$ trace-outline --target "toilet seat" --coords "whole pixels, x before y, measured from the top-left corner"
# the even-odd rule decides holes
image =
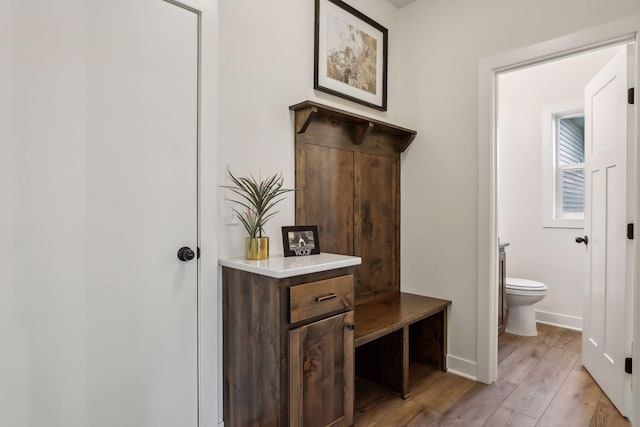
[[[513,295],[545,295],[547,290],[547,286],[543,283],[527,279],[516,278],[510,277],[506,277],[505,284],[506,292]]]

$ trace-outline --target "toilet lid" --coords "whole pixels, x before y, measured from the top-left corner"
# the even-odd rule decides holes
[[[536,281],[525,279],[518,278],[506,277],[506,288],[510,289],[519,290],[546,290],[547,286],[543,283]]]

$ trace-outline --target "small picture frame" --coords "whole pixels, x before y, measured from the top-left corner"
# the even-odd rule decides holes
[[[387,69],[388,47],[388,30],[359,11],[340,0],[315,0],[314,85],[314,89],[328,93],[382,111],[387,111]]]
[[[284,254],[285,257],[298,256],[306,256],[320,253],[320,245],[317,225],[302,225],[300,226],[288,226],[282,227],[282,234]]]

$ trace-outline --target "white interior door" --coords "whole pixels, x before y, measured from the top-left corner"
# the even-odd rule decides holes
[[[12,167],[3,171],[3,225],[0,301],[0,330],[6,352],[0,350],[0,425],[16,427],[28,426],[183,427],[196,426],[198,413],[197,348],[197,260],[184,262],[177,259],[178,248],[186,245],[195,251],[198,243],[198,16],[194,12],[162,0],[57,1],[25,0],[13,3],[9,43],[11,122],[0,156]]]
[[[631,298],[630,285],[626,278],[627,241],[626,236],[627,202],[627,49],[623,48],[619,54],[599,72],[585,88],[585,182],[586,188],[585,231],[588,237],[587,251],[587,268],[583,317],[583,364],[623,415],[629,415],[624,400],[630,397],[630,376],[624,373],[625,357],[630,356],[631,333],[625,318]]]

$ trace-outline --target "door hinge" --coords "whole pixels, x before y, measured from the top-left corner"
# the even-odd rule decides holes
[[[625,373],[630,374],[632,374],[632,358],[626,358],[625,361]]]
[[[628,91],[628,104],[632,104],[633,106],[634,102],[635,92],[634,88],[629,88]]]
[[[634,239],[634,225],[633,223],[629,223],[628,225],[627,223],[627,239],[632,240]]]

